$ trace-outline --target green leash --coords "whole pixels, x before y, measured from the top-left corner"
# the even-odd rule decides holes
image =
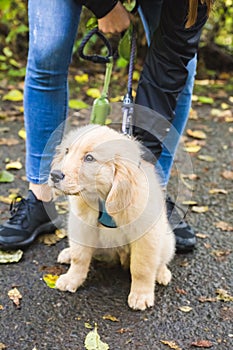
[[[91,115],[90,120],[91,123],[96,124],[104,125],[106,120],[109,115],[111,111],[110,103],[108,99],[108,91],[111,78],[112,71],[113,65],[113,60],[112,49],[110,44],[106,37],[99,31],[97,27],[89,32],[84,38],[79,48],[79,54],[82,59],[88,60],[94,63],[100,63],[106,64],[106,69],[105,74],[104,85],[100,97],[95,99],[93,103]],[[90,39],[93,35],[97,35],[103,42],[107,48],[108,52],[106,56],[96,55],[97,54],[92,55],[88,55],[84,54],[84,49],[86,45]]]

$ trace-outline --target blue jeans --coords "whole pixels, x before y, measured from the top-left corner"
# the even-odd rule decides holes
[[[47,182],[51,161],[56,145],[60,143],[63,131],[64,122],[67,116],[68,94],[67,78],[69,65],[71,61],[72,51],[78,27],[81,10],[81,6],[77,4],[75,0],[29,0],[28,6],[30,38],[29,39],[29,48],[27,68],[25,82],[24,99],[25,126],[27,135],[26,142],[26,173],[28,181],[37,184],[41,184]],[[56,130],[57,135],[54,139],[55,141],[51,147],[47,147],[44,153],[44,149],[54,130]]]
[[[175,116],[172,122],[172,126],[166,137],[163,142],[162,152],[156,164],[156,169],[160,177],[162,187],[166,187],[168,183],[176,151],[178,147],[181,136],[183,133],[188,119],[191,106],[193,87],[195,78],[196,70],[196,65],[197,61],[196,56],[187,64],[188,74],[186,84],[178,98],[176,107],[175,112]]]
[[[37,184],[42,184],[47,182],[51,162],[55,148],[60,142],[63,134],[64,124],[67,116],[68,94],[67,78],[69,65],[71,61],[73,45],[75,40],[81,11],[81,6],[77,4],[75,0],[29,0],[29,27],[30,31],[28,61],[25,83],[24,98],[25,126],[27,134],[26,145],[26,173],[28,181]],[[169,153],[165,147],[164,148],[158,163],[162,171],[162,185],[166,186],[174,158],[175,150],[179,141],[179,137],[182,133],[186,123],[191,102],[192,88],[193,86],[196,58],[189,62],[189,77],[186,82],[186,85],[179,97],[176,110],[176,116],[173,123],[177,131],[176,137],[172,137],[171,147],[169,141]],[[54,142],[47,143],[54,132],[57,134],[53,138]],[[168,140],[171,135],[168,134]]]

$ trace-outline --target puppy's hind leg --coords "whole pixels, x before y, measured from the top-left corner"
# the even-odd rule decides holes
[[[59,254],[57,260],[58,263],[65,264],[70,264],[71,260],[71,257],[70,248],[66,248],[62,250]]]
[[[130,269],[132,282],[131,283],[131,288],[130,293],[128,297],[128,304],[132,309],[139,310],[143,310],[154,305],[154,290],[156,274],[159,262],[157,258],[156,249],[153,245],[151,247],[149,240],[144,236],[143,238],[131,244]]]
[[[160,265],[157,272],[156,281],[160,284],[164,285],[165,287],[171,280],[172,276],[171,272],[164,263],[163,265]]]

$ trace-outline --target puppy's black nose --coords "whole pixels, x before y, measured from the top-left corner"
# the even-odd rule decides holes
[[[51,179],[54,183],[57,183],[62,180],[65,176],[60,170],[54,170],[50,173]]]

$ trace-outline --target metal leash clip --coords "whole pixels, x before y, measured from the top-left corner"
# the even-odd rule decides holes
[[[127,92],[123,99],[122,108],[122,113],[123,117],[122,124],[122,133],[131,137],[133,134],[133,120],[134,106],[134,102],[132,94],[132,88],[133,72],[134,64],[136,49],[136,35],[134,27],[132,29],[132,36],[130,53],[129,68],[128,75]]]

